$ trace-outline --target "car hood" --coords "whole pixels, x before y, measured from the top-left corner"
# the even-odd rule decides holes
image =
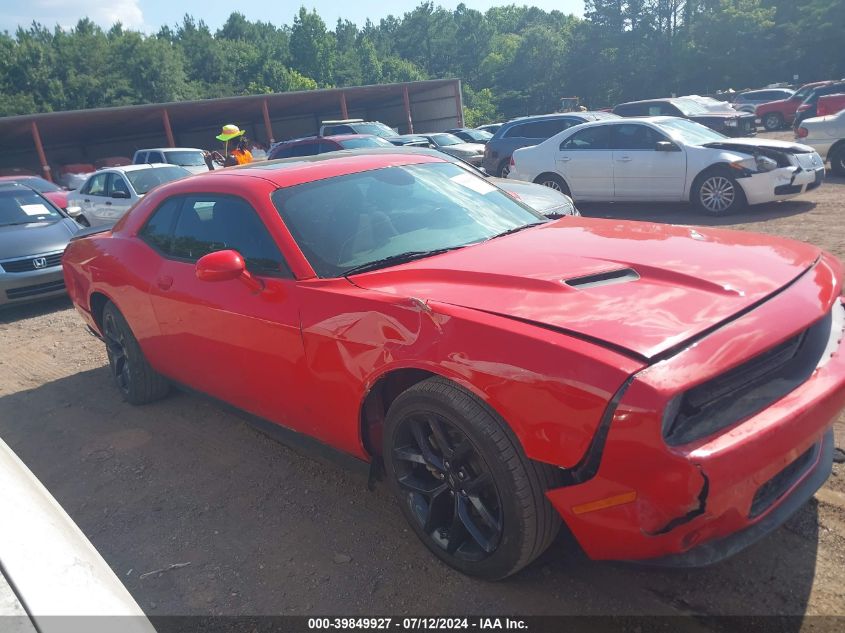
[[[706,113],[697,114],[686,117],[694,121],[702,119],[718,119],[722,120],[737,119],[744,119],[753,118],[756,116],[750,113],[738,111],[729,112],[727,111],[709,111]]]
[[[798,143],[774,139],[768,139],[753,137],[726,139],[704,144],[704,147],[716,149],[726,149],[738,151],[742,151],[747,153],[752,152],[756,149],[765,149],[774,150],[791,154],[810,153],[815,151],[812,147]]]
[[[55,252],[64,250],[70,238],[79,227],[74,221],[67,218],[50,223],[46,222],[12,226],[0,226],[0,260]]]
[[[567,218],[465,248],[383,270],[352,276],[350,281],[361,287],[402,296],[451,304],[494,314],[596,341],[644,359],[652,359],[766,298],[804,273],[818,259],[820,251],[810,245],[752,233],[647,223]]]

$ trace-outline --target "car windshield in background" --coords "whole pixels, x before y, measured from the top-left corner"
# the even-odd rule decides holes
[[[686,144],[692,145],[696,145],[723,140],[727,137],[707,127],[695,122],[682,119],[677,118],[659,121],[657,125],[675,138],[681,140]]]
[[[392,128],[380,123],[358,123],[354,125],[355,132],[361,134],[369,134],[385,138],[397,136],[397,134]]]
[[[814,89],[814,87],[804,87],[795,92],[790,98],[799,100],[803,101]]]
[[[686,116],[691,116],[703,114],[707,114],[708,112],[704,106],[690,99],[677,99],[672,102]]]
[[[171,164],[182,166],[205,166],[206,164],[201,152],[167,151],[169,152],[165,152],[167,162]]]
[[[22,183],[41,193],[56,192],[61,191],[61,188],[54,184],[42,178],[36,177],[28,177],[18,180]]]
[[[125,172],[132,185],[138,195],[144,195],[155,186],[191,175],[188,171],[180,167],[172,166],[174,167],[156,167]]]
[[[518,202],[483,179],[454,164],[438,162],[385,168],[326,179],[277,190],[272,197],[278,212],[319,277],[337,277],[357,268],[409,254],[423,256],[427,253],[457,248],[486,240],[504,233],[547,221],[543,216]]]
[[[366,138],[357,138],[338,141],[343,148],[348,149],[370,148],[379,147],[394,147],[394,145],[380,137],[376,136],[371,136]]]
[[[452,134],[444,133],[439,134],[434,134],[429,137],[436,145],[441,146],[447,146],[459,144],[464,143],[460,138]]]
[[[479,130],[465,130],[462,132],[472,139],[478,141],[485,141],[491,139],[493,135],[487,131]]]
[[[53,222],[61,219],[62,215],[43,198],[33,191],[22,188],[0,190],[0,226],[21,225],[40,222]]]

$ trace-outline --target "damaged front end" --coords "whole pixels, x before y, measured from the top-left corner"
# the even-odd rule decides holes
[[[594,559],[631,560],[677,566],[699,566],[713,563],[732,555],[778,527],[815,493],[830,474],[833,448],[832,424],[845,404],[845,359],[839,351],[845,330],[845,309],[840,301],[834,272],[823,259],[806,275],[762,305],[674,355],[659,361],[633,376],[610,403],[591,447],[579,464],[565,472],[564,485],[546,493],[588,556]]]

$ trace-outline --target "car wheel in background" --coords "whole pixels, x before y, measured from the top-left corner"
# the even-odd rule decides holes
[[[831,167],[831,171],[835,176],[845,177],[845,144],[841,144],[833,148],[829,155],[829,159]]]
[[[165,378],[153,370],[144,357],[140,347],[124,317],[112,302],[108,302],[103,309],[102,328],[112,377],[125,400],[134,405],[145,404],[163,398],[169,392],[170,386]]]
[[[510,171],[510,157],[506,160],[501,162],[498,168],[498,177],[503,178],[507,178]]]
[[[383,453],[387,478],[399,501],[403,513],[417,535],[434,554],[449,565],[466,574],[492,580],[504,578],[530,563],[548,547],[561,527],[560,518],[543,494],[556,483],[556,468],[529,460],[505,423],[473,395],[442,378],[430,378],[411,387],[397,397],[390,407],[385,424]]]
[[[784,126],[784,121],[782,115],[778,113],[769,113],[763,116],[762,122],[763,128],[769,131],[775,131],[780,129]]]
[[[741,209],[746,205],[745,195],[740,186],[729,172],[723,167],[709,170],[698,176],[691,189],[691,200],[699,209],[710,215],[722,215],[732,213]]]
[[[543,185],[571,197],[571,193],[569,187],[559,175],[551,173],[544,173],[534,179],[534,183]]]

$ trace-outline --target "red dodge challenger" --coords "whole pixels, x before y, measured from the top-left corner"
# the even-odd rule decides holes
[[[370,463],[372,473],[383,471],[415,533],[436,556],[464,573],[497,580],[515,572],[543,553],[564,522],[589,557],[691,566],[712,563],[736,552],[775,529],[819,488],[832,470],[833,422],[844,404],[842,264],[813,246],[753,233],[570,217],[551,222],[478,176],[442,158],[391,151],[376,155],[350,152],[250,165],[168,183],[144,197],[113,229],[74,238],[63,257],[68,292],[90,328],[104,339],[115,381],[128,403],[143,404],[165,396],[173,383],[191,388]]]

